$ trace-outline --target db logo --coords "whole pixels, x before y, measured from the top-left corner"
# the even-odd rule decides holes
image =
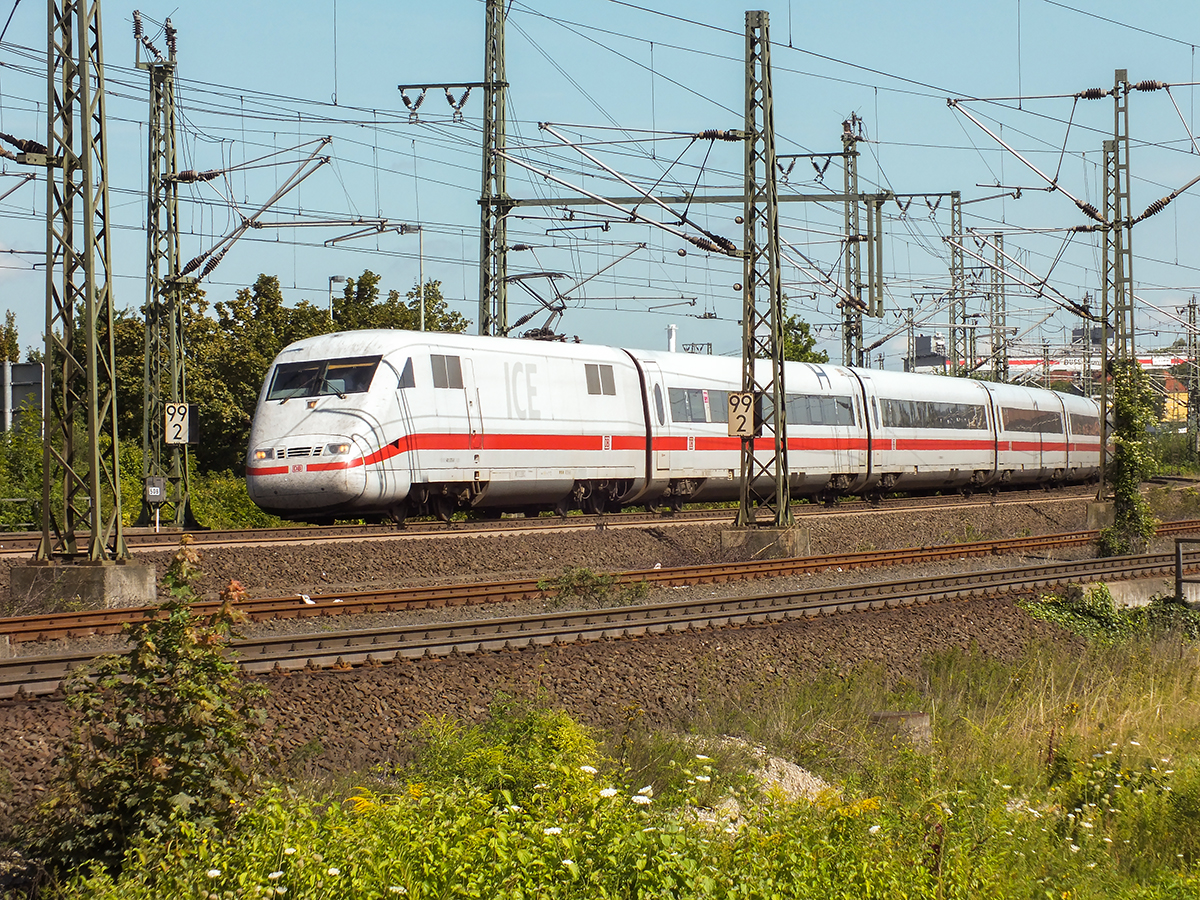
[[[291,468],[291,473],[301,473],[305,470],[303,464],[293,464]]]

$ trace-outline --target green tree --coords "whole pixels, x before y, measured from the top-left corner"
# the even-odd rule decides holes
[[[816,350],[816,339],[812,334],[810,325],[797,314],[788,314],[789,299],[785,293],[782,298],[782,307],[783,321],[781,326],[782,358],[787,361],[815,363],[820,364],[828,363],[829,359],[827,352]]]
[[[11,310],[6,310],[4,324],[0,331],[0,361],[20,362],[20,350],[17,327],[15,321],[15,313]]]
[[[421,322],[421,301],[418,295],[423,293],[425,308],[425,329],[429,331],[463,333],[470,323],[463,315],[449,310],[441,292],[441,281],[427,280],[421,293],[415,284],[402,299],[398,291],[390,290],[384,299],[380,299],[379,276],[366,269],[358,279],[348,279],[342,297],[335,300],[333,312],[334,323],[339,331],[373,328],[419,330]]]
[[[816,339],[811,332],[811,326],[797,315],[790,315],[785,318],[782,329],[783,347],[783,359],[791,361],[823,364],[829,361],[828,352],[815,350]]]
[[[266,690],[244,680],[225,652],[238,617],[234,604],[246,595],[237,581],[222,591],[223,606],[206,620],[195,615],[189,607],[199,554],[186,544],[186,537],[164,580],[172,590],[172,599],[161,607],[157,616],[125,628],[131,646],[128,654],[105,657],[73,671],[65,683],[74,736],[65,748],[57,794],[48,806],[48,829],[41,835],[39,848],[66,869],[94,860],[118,869],[126,850],[141,837],[162,841],[178,834],[182,822],[213,828],[232,821],[234,806],[250,782],[245,763],[250,733],[265,717],[256,704]]]
[[[1111,413],[1114,428],[1112,433],[1113,455],[1106,469],[1106,478],[1112,486],[1114,499],[1114,524],[1102,530],[1099,540],[1100,556],[1112,556],[1144,551],[1154,533],[1155,523],[1148,506],[1140,491],[1142,481],[1154,474],[1154,458],[1148,431],[1155,421],[1153,393],[1142,367],[1135,361],[1128,361],[1111,367],[1113,398]]]

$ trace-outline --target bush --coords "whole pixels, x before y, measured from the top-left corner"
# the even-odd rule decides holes
[[[233,604],[245,595],[237,581],[222,592],[223,606],[206,620],[194,615],[188,604],[199,555],[185,543],[175,558],[166,579],[173,596],[152,618],[125,628],[131,647],[127,655],[102,657],[72,672],[65,685],[73,735],[60,762],[60,782],[45,812],[47,829],[36,843],[39,851],[58,867],[71,868],[93,861],[117,869],[127,849],[140,838],[162,839],[179,834],[185,821],[207,828],[228,824],[250,778],[244,764],[250,730],[263,720],[255,704],[265,689],[247,683],[225,651],[239,617]]]

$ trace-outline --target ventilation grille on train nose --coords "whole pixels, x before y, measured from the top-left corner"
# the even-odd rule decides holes
[[[313,456],[317,456],[321,454],[323,448],[319,445],[314,447],[310,446],[281,448],[277,451],[277,457],[289,458]]]

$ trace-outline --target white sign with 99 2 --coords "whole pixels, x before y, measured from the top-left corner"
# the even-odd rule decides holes
[[[753,392],[728,392],[728,435],[734,437],[751,438],[755,436],[755,405]]]
[[[184,445],[189,443],[190,431],[190,424],[189,403],[164,403],[165,427],[164,442],[169,445]]]

